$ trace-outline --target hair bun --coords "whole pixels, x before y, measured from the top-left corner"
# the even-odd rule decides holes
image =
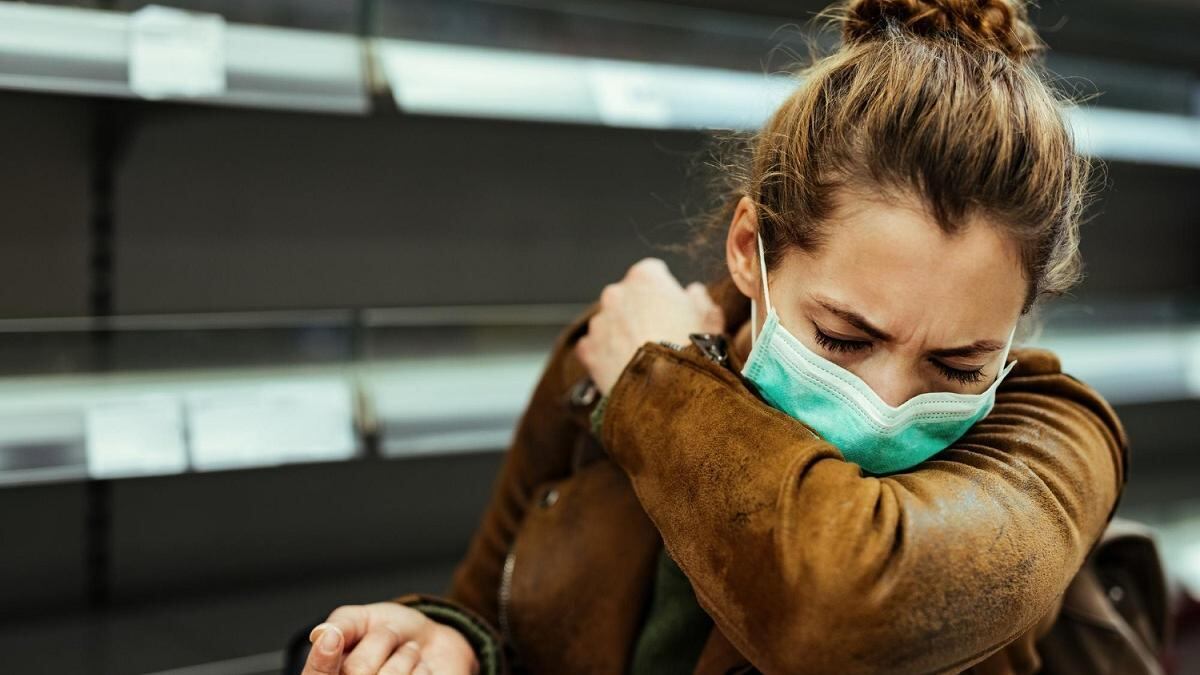
[[[981,49],[1001,51],[1017,62],[1021,62],[1040,53],[1045,46],[1029,22],[1026,8],[1023,0],[848,0],[843,21],[843,36],[847,43],[884,38],[897,27],[919,37],[949,37]]]

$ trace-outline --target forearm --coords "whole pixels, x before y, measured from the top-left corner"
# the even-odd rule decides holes
[[[867,477],[799,423],[759,402],[733,373],[709,363],[692,348],[679,352],[649,344],[631,361],[612,392],[602,419],[605,447],[630,476],[641,503],[696,590],[697,597],[734,645],[766,672],[958,672],[1020,635],[1046,614],[1071,579],[1108,520],[1122,485],[1124,439],[1110,411],[1091,391],[1061,375],[1023,378],[1000,396],[992,414],[951,449],[912,473],[884,479]]]

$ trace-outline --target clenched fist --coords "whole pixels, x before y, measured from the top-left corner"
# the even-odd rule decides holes
[[[690,334],[701,332],[719,333],[724,329],[724,317],[701,283],[694,283],[685,288],[676,280],[662,259],[646,258],[633,265],[621,281],[605,287],[600,298],[600,309],[589,321],[588,333],[576,343],[576,352],[601,393],[607,394],[639,347],[647,342],[669,341],[685,345]]]

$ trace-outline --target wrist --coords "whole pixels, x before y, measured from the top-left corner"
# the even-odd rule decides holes
[[[600,398],[591,412],[589,417],[590,427],[593,434],[597,439],[601,438],[603,425],[604,413],[609,400],[609,395],[605,394]]]
[[[457,603],[443,597],[414,593],[395,598],[393,601],[420,611],[430,620],[436,624],[454,631],[464,639],[470,647],[474,661],[473,673],[484,675],[495,675],[508,672],[503,656],[502,639],[497,631],[475,612]]]

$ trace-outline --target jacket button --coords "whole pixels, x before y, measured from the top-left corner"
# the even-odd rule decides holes
[[[543,508],[547,508],[554,505],[557,501],[559,496],[558,489],[552,488],[546,491],[541,498],[540,503]]]
[[[1108,596],[1113,603],[1118,604],[1124,599],[1125,593],[1124,589],[1118,585],[1114,585],[1108,589]]]

